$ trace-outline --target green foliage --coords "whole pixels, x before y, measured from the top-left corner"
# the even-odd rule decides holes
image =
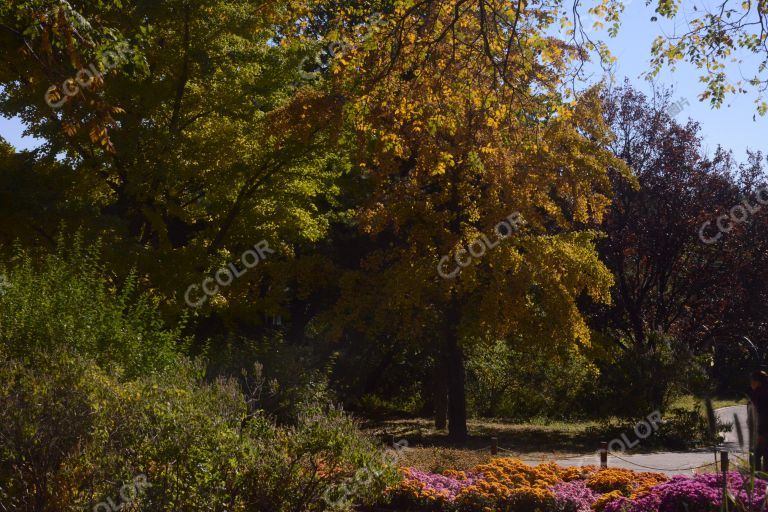
[[[252,408],[263,409],[280,421],[287,421],[298,414],[297,408],[303,403],[320,401],[324,399],[333,399],[327,385],[327,380],[323,370],[317,368],[310,348],[305,346],[294,346],[287,343],[278,335],[254,339],[249,339],[232,335],[223,339],[215,338],[208,341],[201,351],[201,356],[207,360],[206,374],[208,379],[233,376],[240,381]]]
[[[728,430],[730,426],[717,422],[713,429],[699,402],[693,409],[676,407],[670,408],[661,415],[661,421],[650,420],[647,413],[637,412],[634,417],[620,418],[603,418],[598,425],[587,429],[593,439],[615,439],[621,442],[622,449],[646,451],[655,449],[674,450],[688,450],[696,448],[711,447],[722,441],[721,433]],[[638,429],[645,435],[641,438],[637,435]]]
[[[761,115],[768,113],[768,104],[764,96],[765,87],[768,82],[768,48],[765,43],[767,37],[765,26],[768,15],[764,2],[726,2],[715,9],[706,8],[692,14],[686,12],[687,29],[674,36],[661,35],[656,38],[652,46],[651,70],[647,74],[650,79],[656,77],[664,67],[675,69],[680,61],[684,61],[695,66],[700,73],[698,80],[706,86],[699,96],[701,100],[708,100],[713,107],[721,107],[729,94],[744,94],[751,88],[757,91],[756,110]],[[658,0],[656,12],[672,21],[680,16],[679,3],[673,0]]]
[[[606,352],[597,356],[596,363],[600,371],[600,379],[596,380],[589,393],[590,408],[602,415],[611,415],[633,419],[656,410],[664,410],[674,397],[690,384],[692,375],[699,373],[689,350],[673,338],[655,333],[647,333],[650,342],[647,347],[622,342],[611,345]]]
[[[693,410],[682,408],[673,408],[664,413],[664,421],[660,423],[658,431],[654,437],[667,448],[689,449],[694,447],[713,446],[722,440],[720,433],[728,429],[728,425],[718,423],[712,427],[700,404],[696,404]]]
[[[129,276],[122,284],[110,279],[110,273],[99,257],[100,246],[84,247],[79,237],[69,247],[60,239],[57,252],[38,259],[18,249],[11,263],[5,270],[8,285],[0,296],[0,344],[4,345],[11,356],[22,358],[42,352],[61,349],[92,357],[104,367],[113,365],[126,371],[129,376],[160,369],[171,364],[178,350],[184,347],[178,343],[181,337],[178,329],[169,329],[164,326],[155,302],[150,296],[138,292],[138,278],[134,275]]]
[[[317,404],[308,407],[300,414],[296,425],[282,430],[273,430],[267,435],[258,437],[256,447],[257,456],[249,478],[259,481],[261,485],[248,486],[244,500],[262,510],[288,511],[293,510],[349,510],[356,504],[372,504],[381,496],[387,485],[397,479],[397,472],[373,443],[360,435],[354,422],[350,421],[341,410]]]
[[[132,511],[183,510],[275,511],[348,509],[350,502],[371,502],[397,475],[373,441],[359,434],[354,423],[340,410],[308,403],[294,425],[280,428],[259,412],[248,413],[246,400],[233,380],[202,384],[202,366],[180,361],[174,371],[122,382],[81,357],[57,352],[39,355],[34,366],[4,356],[0,365],[0,412],[5,420],[0,427],[0,501],[14,510],[44,512],[79,507],[91,507],[111,497],[116,501],[122,485],[141,476],[149,484],[130,501]]]
[[[291,258],[301,246],[322,240],[336,211],[337,178],[348,171],[345,153],[335,151],[339,105],[316,91],[301,87],[299,64],[307,48],[274,43],[276,24],[290,13],[301,17],[304,7],[294,12],[292,2],[253,2],[249,0],[138,2],[91,0],[68,3],[51,0],[32,0],[21,2],[0,1],[0,113],[23,118],[35,136],[48,142],[37,154],[6,158],[0,165],[0,191],[14,191],[8,204],[18,204],[21,210],[9,211],[0,226],[4,242],[20,238],[25,248],[47,244],[59,217],[90,238],[102,238],[112,272],[124,278],[134,267],[150,287],[179,311],[185,310],[185,288],[233,261],[259,241],[267,239],[282,258]],[[286,286],[273,286],[266,265],[261,265],[203,308],[239,321],[246,317],[256,324],[266,310],[273,314],[284,298]],[[112,70],[90,87],[83,87],[57,110],[45,103],[47,88],[62,96],[62,80],[98,61],[98,53],[124,40],[132,49],[130,62]],[[282,280],[296,268],[281,266],[274,271]]]
[[[577,349],[569,350],[562,354],[517,350],[511,347],[508,342],[500,340],[488,346],[477,347],[468,357],[468,401],[470,409],[475,415],[510,418],[525,420],[535,417],[544,417],[558,419],[569,419],[584,414],[582,400],[586,383],[597,378],[597,368]]]
[[[41,353],[40,358],[50,363],[32,368],[17,361],[7,359],[6,347],[0,345],[0,411],[4,420],[0,424],[0,502],[3,510],[55,510],[59,503],[63,508],[69,505],[67,496],[60,496],[54,488],[62,473],[66,471],[66,463],[80,450],[79,442],[88,436],[98,422],[91,413],[96,381],[88,377],[99,373],[95,366],[84,363],[81,359],[63,354],[55,360]],[[52,488],[45,488],[49,481]]]

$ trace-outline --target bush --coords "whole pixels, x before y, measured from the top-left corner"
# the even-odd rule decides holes
[[[468,408],[473,415],[484,417],[500,417],[527,420],[536,417],[559,419],[571,419],[584,413],[580,394],[586,383],[597,378],[597,369],[575,348],[569,348],[562,353],[526,352],[513,349],[508,342],[500,340],[488,346],[480,345],[468,354],[467,368],[468,374],[467,384]]]
[[[205,345],[199,351],[208,362],[205,376],[209,379],[235,377],[247,391],[250,407],[264,410],[281,422],[289,422],[297,417],[299,412],[296,408],[299,404],[321,400],[332,401],[334,397],[328,390],[326,372],[316,368],[309,348],[304,346],[294,346],[287,343],[277,334],[256,339],[248,339],[244,337],[232,335],[207,340]]]
[[[646,336],[654,341],[646,346],[639,346],[626,339],[620,344],[628,348],[619,349],[617,344],[611,344],[611,349],[598,360],[600,378],[595,380],[595,386],[587,405],[600,415],[607,415],[633,419],[650,413],[655,410],[663,410],[680,391],[683,386],[687,385],[698,368],[687,348],[674,339],[655,332],[649,332]]]
[[[660,421],[652,420],[650,415],[643,418],[631,419],[623,418],[619,419],[615,418],[604,419],[598,426],[586,429],[591,438],[610,439],[622,449],[637,450],[647,450],[655,448],[674,449],[688,449],[706,446],[711,446],[722,442],[721,433],[731,427],[716,420],[712,426],[701,406],[697,404],[692,410],[684,408],[673,408],[664,412]]]
[[[122,382],[82,356],[59,352],[36,357],[35,366],[3,355],[0,365],[0,413],[5,420],[0,424],[0,502],[12,510],[43,512],[85,507],[100,511],[99,505],[112,503],[132,511],[185,510],[271,511],[314,510],[347,510],[351,502],[363,503],[373,501],[395,477],[395,469],[380,457],[375,442],[359,433],[354,424],[341,410],[309,404],[293,426],[279,427],[259,412],[248,414],[245,399],[234,380],[219,380],[210,384],[202,383],[203,367],[181,360],[172,371]]]
[[[0,294],[0,342],[12,357],[23,359],[30,355],[62,349],[91,357],[104,367],[113,366],[119,367],[131,376],[168,367],[174,359],[179,348],[180,331],[165,328],[155,303],[147,295],[138,293],[136,276],[131,276],[120,285],[106,278],[109,274],[100,262],[98,255],[98,246],[84,248],[78,238],[68,249],[60,240],[58,253],[42,257],[39,265],[34,264],[31,256],[21,251],[17,252],[12,265],[4,270],[7,285]]]
[[[682,408],[673,408],[665,413],[663,422],[659,425],[659,429],[656,434],[660,443],[667,447],[683,449],[704,446],[711,446],[722,442],[721,432],[727,431],[730,427],[716,420],[715,425],[711,425],[709,420],[698,403],[693,410]]]
[[[95,388],[93,380],[87,377],[95,374],[96,369],[74,358],[64,357],[55,360],[36,371],[16,361],[6,359],[2,345],[0,347],[0,410],[3,420],[0,424],[0,500],[6,510],[32,511],[63,510],[69,505],[66,487],[59,489],[67,464],[82,453],[81,440],[88,438],[97,423],[91,413]]]
[[[384,459],[382,453],[371,440],[360,435],[354,423],[339,410],[332,407],[312,406],[303,413],[295,426],[283,429],[276,429],[253,436],[257,447],[248,478],[260,484],[247,486],[246,503],[257,510],[282,511],[302,510],[309,511],[334,510],[350,510],[353,504],[371,505],[380,498],[387,486],[397,480],[397,470]]]

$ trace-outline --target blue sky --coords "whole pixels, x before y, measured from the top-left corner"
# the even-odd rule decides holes
[[[0,117],[0,135],[15,147],[18,149],[30,149],[39,145],[39,142],[33,138],[23,136],[24,126],[20,120],[16,119],[7,119],[1,116]]]
[[[674,99],[685,98],[689,104],[677,117],[679,121],[684,121],[689,117],[700,122],[705,149],[711,154],[718,144],[733,150],[737,160],[744,160],[747,148],[768,151],[768,116],[752,118],[756,113],[755,94],[752,90],[748,95],[731,96],[721,109],[714,110],[706,103],[700,103],[697,98],[703,88],[698,80],[698,70],[682,63],[674,73],[666,69],[656,78],[657,85],[674,88]],[[638,88],[649,94],[652,90],[650,84],[639,76],[649,69],[650,49],[653,39],[664,30],[669,33],[682,27],[679,22],[677,27],[669,21],[651,22],[652,10],[643,0],[630,0],[623,17],[622,29],[616,38],[604,38],[617,59],[614,73],[617,80],[622,82],[625,75]],[[0,117],[0,134],[18,149],[34,148],[39,142],[29,137],[23,137],[23,124],[17,119],[10,120]],[[754,69],[755,59],[747,60],[745,71]],[[601,71],[595,65],[594,80],[601,78]],[[738,73],[739,69],[731,68],[728,73]],[[585,22],[589,22],[589,16],[584,16]],[[595,35],[605,35],[595,31]],[[690,2],[685,2],[690,9]]]
[[[678,121],[684,121],[689,117],[700,123],[705,148],[711,154],[718,144],[733,151],[738,160],[746,160],[746,149],[768,151],[768,117],[756,115],[756,91],[750,90],[748,94],[730,96],[720,109],[712,109],[708,102],[699,102],[698,97],[704,87],[699,81],[699,70],[687,64],[680,64],[675,72],[665,69],[655,79],[656,85],[674,88],[673,99],[685,98],[689,103],[677,117]],[[626,75],[634,86],[648,94],[653,90],[651,84],[639,76],[650,69],[650,50],[652,42],[658,35],[678,33],[685,27],[680,21],[673,23],[668,20],[652,22],[653,10],[642,0],[632,0],[626,8],[621,29],[616,38],[604,38],[616,59],[615,74],[617,81],[622,81]],[[755,57],[746,55],[741,69],[735,66],[727,69],[729,76],[737,76],[741,72],[746,76],[753,74],[757,66]],[[693,3],[685,0],[684,8],[690,12]],[[701,6],[697,14],[701,16]]]

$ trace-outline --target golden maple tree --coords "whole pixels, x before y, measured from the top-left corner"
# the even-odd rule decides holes
[[[589,344],[590,332],[575,302],[584,292],[596,301],[608,301],[612,278],[595,251],[596,226],[609,202],[610,184],[607,173],[611,167],[625,171],[624,164],[604,149],[611,136],[602,118],[597,87],[573,94],[567,82],[570,65],[583,57],[580,50],[544,33],[548,21],[541,11],[508,1],[473,1],[401,2],[362,42],[351,43],[328,64],[333,90],[349,98],[345,108],[354,146],[354,163],[367,179],[370,191],[367,202],[357,209],[358,228],[372,239],[372,247],[342,281],[343,295],[335,311],[339,325],[437,343],[434,349],[447,377],[449,435],[456,440],[466,436],[464,353],[466,345],[500,339],[525,340],[531,350]],[[512,215],[524,218],[523,227],[494,245],[496,224]],[[465,268],[443,267],[457,255]]]

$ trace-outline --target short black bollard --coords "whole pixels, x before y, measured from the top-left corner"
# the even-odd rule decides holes
[[[496,437],[492,437],[491,440],[491,454],[495,456],[498,452],[498,438]]]
[[[600,454],[600,460],[601,468],[608,468],[608,444],[607,442],[603,442],[601,443]]]

